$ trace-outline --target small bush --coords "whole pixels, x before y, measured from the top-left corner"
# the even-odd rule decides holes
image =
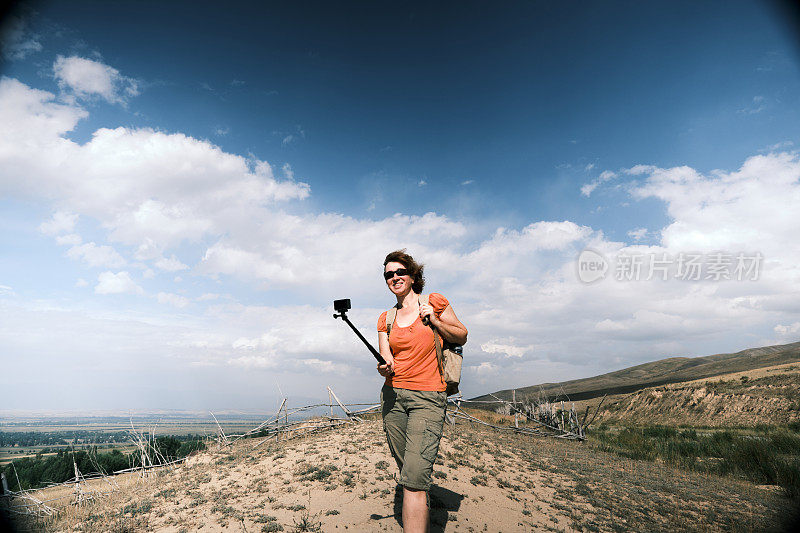
[[[334,465],[328,465],[321,467],[309,464],[305,464],[296,471],[296,475],[298,475],[300,480],[324,481],[338,468]]]
[[[155,496],[156,497],[170,498],[175,496],[177,492],[176,489],[166,489],[156,493]]]
[[[306,511],[301,515],[300,520],[294,522],[294,532],[318,532],[322,531],[322,526],[321,522],[315,521]]]
[[[471,478],[470,482],[475,486],[479,485],[486,486],[488,485],[488,479],[486,475],[476,475]]]
[[[129,513],[133,516],[140,514],[144,514],[149,512],[152,508],[152,502],[148,501],[144,501],[139,503],[132,503],[127,505],[123,508],[121,512],[123,515]]]

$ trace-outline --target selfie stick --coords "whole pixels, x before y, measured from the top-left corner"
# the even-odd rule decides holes
[[[378,362],[383,365],[387,364],[383,357],[380,354],[367,340],[351,322],[346,315],[346,311],[350,308],[350,303],[348,299],[344,304],[345,300],[338,300],[333,303],[335,308],[340,314],[333,313],[333,318],[342,318],[343,321],[348,324],[358,337],[367,347]]]

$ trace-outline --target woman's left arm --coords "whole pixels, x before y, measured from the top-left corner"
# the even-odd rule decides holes
[[[430,306],[421,306],[421,315],[424,319],[425,315],[430,319],[431,323],[439,332],[442,338],[451,343],[461,345],[466,344],[468,332],[465,326],[460,322],[451,306],[447,305],[438,318]]]

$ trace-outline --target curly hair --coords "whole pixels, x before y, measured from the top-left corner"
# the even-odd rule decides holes
[[[425,284],[424,273],[424,265],[418,263],[408,254],[407,254],[405,249],[401,249],[392,252],[387,255],[383,264],[384,268],[389,262],[396,262],[402,264],[405,268],[409,270],[412,281],[412,289],[414,293],[421,294]]]

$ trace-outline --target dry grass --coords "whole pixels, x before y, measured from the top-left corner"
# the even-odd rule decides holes
[[[432,496],[432,531],[545,531],[710,530],[759,531],[777,527],[780,515],[787,513],[792,503],[770,487],[760,487],[736,480],[676,470],[664,464],[626,459],[599,451],[592,442],[580,443],[503,434],[460,422],[446,430],[435,469]],[[69,498],[54,503],[62,510],[56,518],[27,524],[32,530],[97,532],[104,531],[334,531],[401,531],[398,502],[394,501],[396,467],[389,454],[380,423],[374,420],[278,444],[271,442],[253,450],[258,440],[238,441],[233,447],[206,451],[173,470],[165,470],[143,481],[133,474],[116,479],[120,489],[80,507],[69,505]],[[41,491],[46,499],[69,493],[70,487]],[[101,491],[104,482],[93,482],[91,487]]]
[[[610,396],[605,400],[603,409],[594,424],[602,422],[613,425],[651,425],[705,427],[745,427],[759,425],[775,425],[782,426],[800,420],[800,363],[790,363],[770,367],[738,372],[702,379],[643,389],[634,393]],[[593,412],[601,398],[574,402],[576,410],[582,412],[588,405]]]

